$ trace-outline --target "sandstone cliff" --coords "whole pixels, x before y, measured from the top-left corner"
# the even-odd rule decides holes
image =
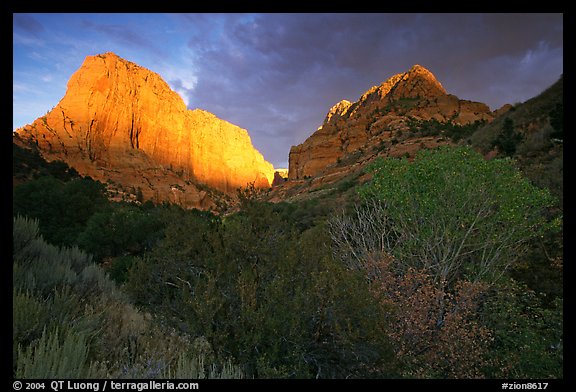
[[[289,179],[294,180],[317,176],[336,164],[353,156],[360,160],[365,152],[371,151],[382,143],[390,140],[400,133],[410,131],[412,123],[420,121],[435,120],[441,123],[464,125],[480,120],[491,121],[494,117],[488,106],[482,103],[461,100],[447,92],[430,71],[419,65],[415,65],[407,72],[395,75],[380,85],[372,87],[354,103],[344,100],[338,103],[330,109],[322,125],[303,143],[291,148],[289,159]]]
[[[81,67],[69,80],[65,96],[49,113],[30,124],[16,131],[20,138],[36,144],[47,160],[61,159],[81,173],[106,182],[119,182],[126,187],[139,187],[146,198],[155,198],[159,201],[175,201],[190,207],[208,208],[212,205],[199,183],[229,194],[253,181],[257,187],[268,187],[274,179],[274,169],[253,146],[247,131],[202,110],[188,110],[180,96],[172,90],[158,74],[119,57],[113,53],[87,57]]]

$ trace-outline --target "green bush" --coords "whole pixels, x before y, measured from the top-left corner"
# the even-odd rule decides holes
[[[82,297],[88,297],[114,299],[122,297],[120,293],[117,289],[113,281],[110,280],[105,272],[100,267],[95,264],[92,264],[85,267],[79,275],[76,290]]]
[[[563,302],[561,298],[557,298],[552,304],[544,307],[535,292],[524,285],[513,280],[509,279],[494,288],[492,293],[487,299],[482,313],[485,323],[493,330],[493,341],[491,345],[492,365],[487,371],[494,378],[535,379],[563,378]]]
[[[170,366],[181,375],[192,374],[192,364],[188,362],[177,363],[179,356],[188,351],[190,344],[187,336],[172,331],[168,326],[159,327],[134,307],[100,267],[92,263],[90,256],[76,248],[58,248],[45,242],[39,233],[37,220],[16,216],[13,225],[13,369],[16,377],[31,378],[63,378],[134,377],[149,378],[162,376]],[[210,357],[210,362],[206,361],[206,377],[234,376],[236,369],[227,362],[220,366],[215,357]],[[205,355],[206,350],[199,354]]]
[[[116,284],[121,285],[127,281],[130,268],[135,264],[136,258],[132,256],[121,256],[113,259],[110,266],[108,270],[109,276]]]
[[[40,337],[44,327],[48,320],[49,315],[47,306],[28,292],[21,292],[13,290],[13,322],[12,326],[13,336],[13,364],[16,364],[18,345],[28,346],[32,342]]]
[[[206,366],[203,354],[195,355],[191,358],[189,354],[183,353],[178,358],[174,366],[169,366],[163,371],[162,378],[175,379],[240,379],[244,378],[243,372],[239,367],[235,365],[229,360],[225,362],[221,367],[214,364]]]
[[[563,112],[563,102],[559,102],[549,111],[549,118],[550,124],[555,131],[550,134],[551,138],[555,138],[563,141],[563,123],[564,119]]]
[[[473,280],[482,279],[487,280],[496,279],[527,250],[527,243],[536,236],[541,235],[553,225],[558,225],[559,220],[548,223],[547,209],[554,205],[554,200],[546,190],[536,188],[517,170],[510,159],[496,159],[488,161],[469,147],[444,147],[437,150],[420,150],[412,164],[405,159],[381,159],[370,167],[373,177],[372,181],[359,190],[365,200],[374,199],[380,201],[379,209],[373,217],[390,222],[386,232],[381,234],[386,241],[385,251],[393,255],[406,267],[424,268],[434,273],[438,281],[450,281],[463,276]],[[340,231],[345,236],[353,236],[359,233]]]
[[[150,248],[161,238],[167,217],[172,212],[159,208],[151,210],[129,204],[117,204],[96,212],[88,219],[85,229],[80,233],[77,240],[80,247],[93,255],[98,262],[106,258],[130,255],[140,255]]]
[[[34,340],[33,336],[39,331],[41,332],[44,323],[47,317],[46,306],[28,292],[21,293],[15,290],[13,292],[13,340],[18,341],[29,341]]]
[[[18,218],[13,219],[13,252],[16,256],[24,249],[25,249],[30,242],[40,237],[39,232],[39,224],[37,219],[33,219],[21,216],[16,217]]]
[[[244,210],[221,220],[199,214],[184,214],[165,229],[166,236],[153,251],[137,261],[130,271],[126,287],[136,304],[155,314],[167,324],[192,336],[204,336],[219,357],[231,357],[247,377],[319,377],[323,378],[358,377],[377,374],[381,376],[392,374],[392,360],[386,336],[380,332],[385,329],[383,311],[373,299],[363,278],[349,271],[332,259],[325,227],[317,224],[302,233],[293,218],[299,214],[292,208],[253,201],[246,201]]]
[[[105,377],[107,373],[105,367],[97,362],[88,362],[88,344],[85,337],[70,331],[59,337],[58,329],[48,333],[44,330],[40,339],[25,349],[19,349],[15,377],[26,379],[73,379],[100,378]]]
[[[13,274],[13,281],[14,287],[24,291],[29,291],[43,297],[49,297],[55,288],[60,288],[64,286],[73,284],[78,278],[77,274],[72,270],[70,260],[59,260],[59,249],[38,239],[32,241],[21,251],[14,255]]]
[[[60,180],[65,181],[81,177],[75,169],[68,166],[65,162],[56,160],[49,162],[42,158],[38,150],[25,148],[19,146],[13,142],[13,177],[20,179],[27,179],[38,178],[42,176],[52,176]]]
[[[514,121],[510,118],[506,118],[504,121],[503,126],[501,131],[493,142],[491,147],[497,147],[502,154],[506,156],[513,156],[516,152],[517,148],[520,143],[524,138],[522,134],[514,130]]]
[[[38,230],[38,221],[24,217],[18,216],[13,219],[13,283],[15,288],[26,291],[26,290],[46,298],[52,295],[54,289],[75,284],[81,277],[82,272],[92,265],[91,256],[75,247],[67,247],[59,248],[44,241]]]
[[[38,219],[40,232],[49,243],[56,245],[73,245],[76,241],[78,236],[83,230],[89,218],[97,211],[108,203],[104,185],[89,178],[76,178],[66,182],[47,176],[13,187],[13,216],[20,215]]]

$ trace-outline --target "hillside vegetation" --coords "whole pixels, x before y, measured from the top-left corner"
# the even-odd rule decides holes
[[[88,178],[45,173],[13,188],[13,375],[25,378],[141,378],[563,378],[563,338],[562,251],[555,244],[562,239],[562,217],[557,196],[529,181],[508,157],[488,161],[469,147],[447,147],[418,153],[411,164],[403,158],[378,159],[368,170],[372,179],[360,185],[352,181],[340,190],[354,196],[341,199],[342,203],[323,203],[323,199],[273,203],[259,201],[257,188],[239,190],[240,211],[224,216],[163,204],[108,201],[103,185]],[[337,191],[325,193],[330,201]]]
[[[523,103],[517,104],[501,116],[497,117],[492,123],[478,129],[469,139],[470,144],[484,153],[495,150],[498,156],[508,156],[514,158],[518,166],[527,177],[538,186],[547,188],[558,198],[560,208],[563,208],[563,76],[559,80],[541,94]]]

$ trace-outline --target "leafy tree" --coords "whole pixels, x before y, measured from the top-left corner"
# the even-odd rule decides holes
[[[493,147],[497,147],[500,152],[507,156],[513,156],[519,143],[523,140],[522,134],[514,130],[514,121],[510,118],[505,118],[503,125],[502,130],[495,139],[493,143]]]
[[[195,336],[204,336],[219,355],[233,354],[236,362],[242,364],[244,373],[250,377],[358,377],[369,374],[389,375],[392,371],[392,355],[387,343],[383,317],[378,317],[383,311],[372,298],[362,277],[345,269],[331,258],[325,229],[319,225],[302,233],[284,216],[290,216],[284,208],[251,200],[242,211],[219,220],[206,214],[187,213],[167,228],[165,237],[152,252],[137,262],[130,272],[126,287],[139,305],[156,310],[166,323]]]
[[[381,250],[395,257],[397,267],[404,269],[408,267],[427,270],[437,282],[451,283],[463,276],[473,281],[497,279],[526,249],[527,242],[548,227],[546,209],[553,205],[553,199],[547,191],[535,187],[523,177],[509,159],[484,160],[482,156],[467,147],[446,147],[436,150],[421,150],[411,164],[405,159],[380,160],[369,168],[373,175],[373,180],[359,191],[366,200],[374,199],[378,202],[368,204],[370,221],[360,223],[366,227],[354,232],[338,229],[338,219],[334,227],[332,237],[348,247],[364,246],[355,237],[368,235],[376,236],[376,243]]]
[[[140,255],[146,250],[150,250],[162,234],[165,225],[164,210],[160,208],[152,210],[146,210],[135,205],[122,203],[123,204],[110,204],[108,207],[94,213],[88,220],[85,228],[78,237],[78,244],[88,252],[95,256],[96,260],[100,261],[104,258],[129,255]]]
[[[563,102],[558,102],[555,106],[549,113],[550,121],[551,126],[553,127],[554,131],[550,136],[552,138],[563,139]]]
[[[38,219],[41,233],[48,242],[60,245],[72,245],[76,243],[78,234],[82,232],[89,218],[98,210],[108,204],[104,185],[87,177],[74,179],[67,182],[63,182],[50,176],[46,176],[20,185],[13,189],[13,213]]]
[[[518,379],[537,378],[563,378],[563,298],[557,298],[550,304],[543,306],[542,301],[534,292],[523,284],[510,278],[493,287],[488,294],[480,313],[484,324],[491,329],[493,341],[490,345],[491,362],[487,367],[486,372],[494,378],[514,378]]]
[[[541,328],[531,321],[539,316],[528,309],[522,311],[525,322],[519,330],[511,319],[500,325],[484,313],[488,308],[483,305],[489,297],[491,306],[503,306],[492,287],[502,281],[509,266],[519,261],[532,240],[557,227],[559,219],[551,220],[548,209],[555,204],[548,192],[535,187],[516,170],[509,159],[486,160],[468,147],[445,147],[437,150],[420,151],[412,164],[404,159],[379,160],[370,168],[374,179],[359,190],[364,202],[352,210],[332,217],[329,222],[335,257],[352,269],[364,271],[376,297],[392,310],[387,315],[391,328],[390,335],[403,377],[444,377],[468,378],[502,376],[497,370],[512,346],[504,343],[505,330],[530,336]],[[508,362],[505,366],[512,366],[523,377],[543,373],[527,370],[541,362],[550,374],[558,374],[558,355],[548,357],[539,351],[534,353],[529,365]],[[514,343],[521,343],[521,335],[515,335]],[[558,325],[554,324],[554,334],[557,343]],[[557,320],[557,312],[550,318]]]

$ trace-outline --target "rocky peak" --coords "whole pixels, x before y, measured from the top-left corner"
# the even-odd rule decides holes
[[[324,124],[334,122],[346,114],[346,113],[352,104],[349,100],[341,100],[330,109],[324,121]]]
[[[409,71],[403,74],[399,81],[395,84],[393,94],[397,98],[418,98],[426,97],[430,98],[448,94],[441,84],[429,70],[419,65],[414,65]]]
[[[390,102],[400,99],[412,99],[433,98],[447,94],[444,88],[437,80],[431,72],[424,67],[419,65],[413,65],[409,71],[394,75],[378,86],[374,86],[363,94],[358,101],[358,106],[369,105],[375,102],[388,104]]]
[[[156,73],[109,52],[93,56],[88,56],[68,82],[66,94],[54,109],[31,124],[16,131],[21,138],[37,145],[45,158],[63,160],[83,174],[104,181],[114,180],[130,187],[140,187],[144,196],[153,196],[159,201],[169,199],[176,189],[184,193],[180,198],[192,201],[183,203],[190,207],[204,206],[197,197],[188,195],[197,191],[190,186],[192,182],[202,183],[225,193],[234,193],[237,188],[254,182],[256,186],[267,187],[273,182],[274,169],[253,146],[247,131],[200,109],[188,110],[181,97]],[[172,173],[171,184],[164,184],[162,178],[168,178],[166,171]]]
[[[488,106],[482,103],[461,100],[447,92],[441,84],[429,70],[420,65],[414,65],[407,72],[395,74],[379,85],[369,89],[356,102],[342,101],[333,106],[329,111],[322,126],[303,143],[291,148],[289,159],[289,179],[299,179],[318,175],[328,167],[342,161],[356,161],[364,152],[376,149],[399,132],[410,131],[410,124],[416,121],[436,120],[441,123],[452,123],[462,125],[472,123],[477,120],[491,121],[494,117]],[[353,154],[355,158],[345,159]]]
[[[437,89],[441,90],[445,94],[447,93],[441,84],[436,78],[431,71],[424,67],[418,64],[414,64],[411,68],[406,74],[405,80],[412,79],[419,79],[426,80],[430,85],[434,85]]]

